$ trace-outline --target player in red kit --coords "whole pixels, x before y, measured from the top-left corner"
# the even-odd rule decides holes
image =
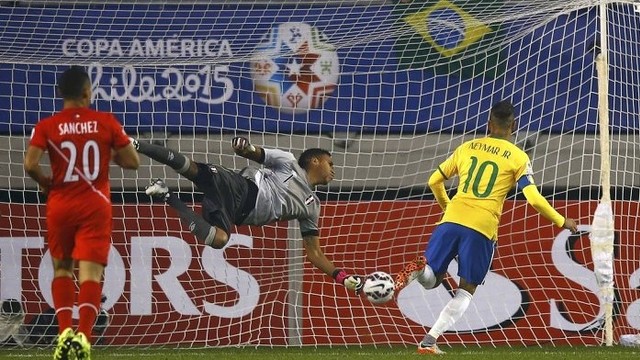
[[[48,246],[53,260],[54,276],[52,284],[52,295],[59,327],[58,340],[53,359],[61,360],[71,358],[90,359],[91,332],[99,310],[102,288],[101,282],[110,247],[112,224],[112,208],[110,198],[109,165],[111,159],[124,169],[138,169],[139,157],[123,128],[113,114],[90,109],[91,95],[91,83],[88,75],[81,67],[72,67],[63,73],[58,82],[58,91],[63,100],[63,110],[40,121],[34,128],[24,161],[24,169],[38,184],[42,192],[47,196],[46,217]],[[72,327],[72,312],[76,295],[76,285],[72,277],[77,265],[79,288],[77,299],[79,311],[79,322],[76,332]],[[45,151],[49,154],[52,175],[46,175],[40,167],[40,161]]]

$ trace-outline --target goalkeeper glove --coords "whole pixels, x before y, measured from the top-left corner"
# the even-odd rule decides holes
[[[361,290],[364,285],[364,280],[361,276],[353,275],[348,275],[344,270],[340,269],[335,269],[333,273],[333,277],[337,283],[344,285],[348,290],[355,291],[356,295],[360,293]]]
[[[255,151],[255,146],[251,145],[248,139],[244,137],[234,137],[232,140],[232,146],[234,150],[238,151],[243,152],[247,150],[251,152]]]

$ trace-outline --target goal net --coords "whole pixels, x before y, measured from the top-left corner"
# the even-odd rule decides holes
[[[464,140],[485,135],[488,112],[494,102],[508,98],[518,110],[514,140],[532,158],[535,182],[556,209],[579,222],[580,232],[574,236],[543,219],[515,190],[505,202],[495,259],[483,285],[479,287],[465,315],[443,335],[442,344],[517,345],[590,345],[603,343],[607,321],[612,327],[613,342],[640,329],[640,242],[638,234],[638,127],[640,83],[640,15],[631,3],[609,4],[606,22],[596,2],[487,0],[373,1],[243,1],[185,1],[160,5],[152,1],[70,2],[28,1],[0,3],[0,281],[0,326],[7,326],[3,346],[49,346],[56,332],[50,286],[53,274],[46,242],[45,199],[22,170],[23,157],[33,125],[62,107],[55,91],[56,77],[70,65],[85,65],[91,76],[95,109],[114,112],[131,136],[173,148],[195,160],[240,169],[250,162],[233,154],[229,140],[236,135],[246,136],[256,145],[299,153],[316,146],[331,151],[338,175],[330,185],[316,189],[322,203],[320,239],[325,255],[346,272],[364,275],[380,270],[395,275],[408,262],[423,252],[441,211],[425,184],[432,171]],[[261,227],[237,227],[224,250],[200,246],[173,210],[148,198],[143,191],[150,178],[161,178],[197,211],[203,195],[187,180],[145,156],[138,172],[111,168],[114,216],[113,243],[104,281],[104,300],[94,335],[99,344],[117,346],[354,345],[415,344],[434,323],[459,281],[455,259],[450,265],[443,285],[428,291],[413,283],[388,304],[376,306],[351,293],[308,263],[295,220]],[[603,232],[614,240],[594,249],[590,244],[593,215],[605,193],[610,193],[613,232]],[[595,276],[594,259],[613,260],[608,273]],[[602,51],[608,72],[598,76],[594,59]],[[607,164],[610,188],[602,187],[603,164]],[[603,292],[603,277],[614,283],[610,296]],[[602,132],[607,132],[609,153],[602,153]],[[452,196],[458,184],[454,180],[446,185]],[[610,125],[600,125],[604,113]],[[609,31],[600,36],[603,22]]]

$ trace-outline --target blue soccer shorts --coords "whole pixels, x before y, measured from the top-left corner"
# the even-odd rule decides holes
[[[434,230],[427,245],[425,252],[425,256],[429,265],[433,270],[435,274],[441,274],[446,272],[449,264],[458,255],[458,276],[464,279],[471,284],[480,285],[483,281],[490,268],[494,252],[497,243],[489,239],[484,235],[470,228],[454,223],[440,223]]]

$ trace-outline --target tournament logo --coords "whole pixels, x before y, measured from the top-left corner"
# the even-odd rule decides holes
[[[265,103],[270,106],[289,113],[303,113],[309,110],[321,107],[325,100],[336,88],[340,72],[338,56],[335,47],[327,42],[327,37],[316,28],[306,23],[292,22],[278,25],[270,29],[256,49],[254,58],[251,63],[252,77],[255,90]]]

